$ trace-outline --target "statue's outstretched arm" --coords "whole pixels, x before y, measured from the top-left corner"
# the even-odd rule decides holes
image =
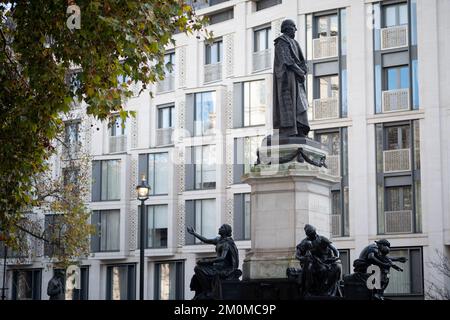
[[[204,237],[196,232],[192,227],[188,227],[187,229],[188,233],[192,234],[193,236],[197,238],[201,241],[208,244],[217,244],[217,238],[215,238],[209,239]]]
[[[371,262],[373,262],[378,265],[380,265],[386,267],[391,267],[392,265],[392,263],[386,263],[378,259],[373,252],[371,253],[369,253],[368,258]]]

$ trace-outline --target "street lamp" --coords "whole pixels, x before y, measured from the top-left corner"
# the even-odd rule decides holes
[[[144,301],[144,256],[145,236],[144,231],[145,233],[145,227],[144,223],[145,219],[145,207],[144,202],[148,199],[150,190],[150,186],[146,183],[145,175],[143,175],[141,183],[136,187],[137,193],[137,199],[141,201],[140,216],[140,274],[139,295],[139,299]]]

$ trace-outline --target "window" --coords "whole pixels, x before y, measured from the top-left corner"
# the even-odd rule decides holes
[[[265,125],[265,115],[267,107],[266,92],[266,84],[264,80],[258,81],[244,82],[244,93],[243,97],[244,101],[243,105],[244,113],[244,126]]]
[[[164,63],[166,70],[166,75],[174,72],[173,68],[175,63],[175,53],[173,52],[169,52],[164,55]]]
[[[204,92],[202,93],[196,93],[194,97],[194,135],[197,136],[208,135],[213,134],[216,127],[216,112],[215,108],[216,102],[216,96],[215,92]]]
[[[167,105],[169,106],[164,106],[158,107],[158,129],[172,128],[173,127],[174,119],[174,105]]]
[[[168,224],[168,205],[152,205],[147,207],[147,248],[167,248]]]
[[[93,211],[91,219],[91,224],[96,227],[96,231],[95,235],[91,236],[91,252],[97,252],[120,251],[120,210],[102,210],[100,211]]]
[[[124,152],[127,147],[127,132],[126,121],[122,120],[120,116],[114,116],[110,124],[109,131],[109,153],[120,152]]]
[[[71,150],[72,149],[77,147],[80,142],[80,125],[81,125],[80,121],[67,121],[69,122],[65,122],[65,134],[64,139],[66,147],[67,148]]]
[[[340,260],[341,260],[342,268],[341,278],[345,275],[350,274],[351,272],[350,266],[351,268],[350,259],[350,250],[346,249],[341,249],[343,250],[339,250]]]
[[[226,21],[234,18],[234,9],[232,8],[225,10],[214,14],[208,15],[209,21],[209,25],[211,25]]]
[[[93,162],[93,176],[92,197],[92,201],[101,201],[116,200],[120,200],[120,178],[121,160],[97,160]]]
[[[107,267],[107,289],[106,300],[135,300],[136,281],[135,266],[134,264],[125,264],[123,265],[116,265]]]
[[[262,29],[258,29],[254,31],[254,52],[264,51],[265,50],[269,49],[271,44],[270,42],[270,38],[271,28],[267,27]]]
[[[256,11],[258,11],[274,6],[282,3],[282,0],[257,0],[256,3]]]
[[[331,15],[321,16],[316,17],[317,38],[336,36],[338,35],[338,18],[336,14]]]
[[[319,98],[321,99],[334,98],[339,96],[339,79],[338,75],[334,75],[330,76],[326,76],[318,77],[319,91]]]
[[[342,128],[336,129],[319,130],[314,132],[315,140],[324,145],[329,151],[326,161],[329,174],[340,178],[340,182],[333,185],[331,189],[331,195],[332,213],[331,217],[332,231],[332,237],[341,237],[349,235],[349,206],[348,179],[348,167],[347,128]]]
[[[390,90],[403,89],[409,88],[409,67],[407,66],[401,66],[397,67],[393,67],[385,68],[386,80],[386,90]]]
[[[250,231],[251,215],[251,199],[249,193],[243,193],[239,194],[234,194],[234,208],[233,231],[233,238],[236,240],[250,240],[250,235],[251,229]]]
[[[194,183],[194,189],[214,189],[216,186],[216,168],[215,157],[216,149],[215,145],[208,145],[204,146],[199,146],[193,147],[194,165],[195,170]]]
[[[385,128],[386,136],[386,150],[392,150],[410,148],[410,125],[404,125],[402,126],[393,126]]]
[[[64,168],[63,171],[63,183],[65,187],[71,186],[72,190],[76,190],[78,187],[78,181],[79,169],[77,168]]]
[[[60,245],[60,241],[61,241],[65,231],[65,227],[63,224],[63,216],[59,214],[47,214],[44,219],[45,231],[45,237],[51,242],[44,242],[44,256],[51,257],[57,254],[61,254],[62,253]]]
[[[118,136],[122,136],[126,135],[126,122],[119,116],[114,116],[112,120],[110,130],[109,129],[110,136],[114,137]]]
[[[69,90],[73,92],[73,94],[76,94],[76,91],[81,88],[80,72],[74,71],[72,71],[68,73],[66,77],[66,83],[69,87]]]
[[[161,262],[155,263],[155,294],[154,296],[156,300],[180,300],[184,299],[184,263],[181,261],[174,262]]]
[[[67,279],[66,274],[66,270],[60,269],[54,269],[54,273],[60,271],[63,275],[63,281],[65,292],[65,300],[88,300],[89,282],[89,267],[85,266],[80,267],[80,279],[79,288],[75,289],[69,289],[67,286],[67,281],[73,281],[72,278]]]
[[[210,44],[206,44],[205,47],[205,64],[213,64],[220,63],[222,60],[222,50],[223,44],[222,40],[218,40]]]
[[[150,192],[152,196],[153,195],[163,195],[168,194],[168,173],[169,175],[168,152],[164,153],[156,153],[148,154],[148,182],[151,188]]]
[[[40,269],[29,269],[27,270],[14,270],[13,273],[12,296],[13,300],[41,300],[41,290],[42,274]]]
[[[233,171],[234,179],[234,183],[241,183],[241,177],[242,175],[250,172],[251,168],[255,163],[257,159],[257,155],[256,153],[258,149],[261,145],[264,136],[255,136],[249,137],[235,138],[234,145],[234,167]]]
[[[408,24],[408,10],[407,3],[403,3],[399,4],[389,5],[383,7],[383,18],[384,24],[383,22],[384,27],[389,27],[401,25]]]
[[[195,227],[196,231],[205,237],[210,238],[217,236],[215,213],[216,213],[215,200],[213,199],[209,199],[207,200],[195,200]],[[197,244],[202,242],[200,240],[196,239]]]
[[[419,120],[415,120],[402,123],[376,124],[377,186],[378,220],[378,234],[412,233],[421,231],[421,206],[420,159]]]
[[[402,249],[392,249],[389,256],[394,257],[405,257],[409,260],[405,263],[393,262],[404,270],[401,272],[391,269],[389,284],[385,292],[385,296],[403,296],[405,297],[414,295],[419,296],[423,296],[423,271],[422,252],[421,248],[406,248]]]

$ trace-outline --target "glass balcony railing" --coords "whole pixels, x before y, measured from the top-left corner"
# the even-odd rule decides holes
[[[123,135],[119,135],[121,136],[110,136],[109,139],[109,152],[111,153],[122,152],[126,151],[127,145],[127,136]]]
[[[174,91],[175,87],[175,77],[174,73],[167,73],[165,77],[166,78],[162,80],[157,83],[157,93],[168,92],[170,91]]]
[[[271,49],[261,50],[263,51],[254,52],[253,55],[253,70],[254,72],[263,70],[271,68],[272,64],[271,53]]]
[[[222,79],[222,64],[220,61],[219,63],[209,64],[204,65],[204,82],[206,83],[211,82],[218,81]]]
[[[410,104],[409,89],[407,88],[405,89],[399,89],[383,91],[382,94],[382,110],[384,113],[389,112],[402,111],[410,109]]]
[[[331,98],[317,99],[313,99],[313,119],[316,120],[334,119],[339,118],[339,97],[329,97]]]
[[[156,145],[158,146],[169,145],[173,144],[172,134],[173,132],[173,128],[158,128],[156,131]]]

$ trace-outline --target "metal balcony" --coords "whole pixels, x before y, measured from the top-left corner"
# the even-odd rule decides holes
[[[381,50],[384,50],[408,46],[408,25],[401,25],[399,26],[394,26],[381,29]]]
[[[156,130],[156,145],[158,146],[169,145],[173,144],[172,134],[173,132],[173,128],[160,128]]]
[[[405,89],[399,89],[384,91],[382,93],[382,113],[401,111],[408,110],[410,109],[410,104],[409,89],[407,88]]]
[[[339,97],[329,97],[331,98],[317,99],[313,100],[313,119],[318,120],[335,119],[339,118]]]
[[[342,234],[342,226],[341,224],[342,220],[342,216],[339,214],[332,214],[331,217],[331,226],[332,236],[337,237],[341,236]]]
[[[111,153],[122,152],[126,151],[127,145],[127,136],[123,135],[119,136],[110,136],[109,139],[109,152]]]
[[[402,210],[398,211],[385,211],[385,234],[404,233],[412,233],[413,229],[412,210]]]
[[[324,37],[313,39],[313,60],[320,59],[338,57],[338,36],[332,36],[330,37]]]
[[[383,161],[384,173],[389,173],[407,171],[411,170],[410,148],[405,148],[407,149],[403,149],[387,150],[383,151]]]
[[[271,68],[272,64],[271,53],[271,49],[267,49],[265,50],[259,51],[253,53],[253,72],[255,72]]]
[[[340,177],[340,155],[328,155],[326,158],[326,163],[329,170],[329,174],[333,176]]]
[[[162,80],[157,83],[157,93],[168,92],[170,91],[174,91],[175,87],[175,77],[174,73],[167,73],[165,77],[166,78]]]
[[[220,62],[218,63],[212,64],[208,64],[204,65],[204,82],[206,83],[211,82],[218,81],[222,79],[222,63]]]

